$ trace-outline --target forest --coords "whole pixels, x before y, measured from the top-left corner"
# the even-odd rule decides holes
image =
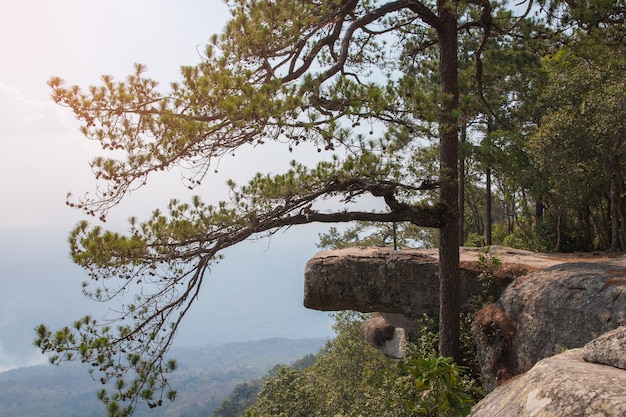
[[[85,138],[99,143],[103,153],[91,160],[96,192],[68,196],[67,204],[94,218],[77,223],[69,238],[72,260],[86,270],[91,280],[83,284],[85,295],[99,302],[114,302],[138,285],[142,288],[117,309],[118,317],[104,324],[88,315],[59,330],[38,326],[36,344],[56,363],[77,360],[90,364],[93,376],[114,388],[98,392],[111,415],[130,415],[141,402],[152,408],[177,397],[168,379],[178,363],[166,357],[178,327],[199,292],[205,274],[222,256],[220,251],[247,239],[269,236],[282,229],[309,223],[343,224],[320,236],[323,248],[351,245],[437,246],[439,251],[440,304],[435,353],[429,357],[454,380],[463,357],[463,321],[459,299],[459,245],[504,245],[536,251],[622,251],[626,245],[626,41],[626,5],[623,0],[527,0],[517,4],[487,1],[349,0],[227,0],[232,16],[221,33],[213,36],[198,65],[181,67],[181,79],[163,89],[139,63],[125,81],[103,75],[100,84],[82,88],[55,77],[49,80],[53,101],[75,113]],[[262,146],[271,141],[291,150],[306,148],[322,158],[312,166],[295,159],[285,173],[258,173],[243,186],[229,181],[230,200],[210,203],[203,196],[211,185],[211,174],[242,146]],[[199,194],[188,202],[171,200],[166,211],[156,210],[144,220],[132,216],[126,234],[105,229],[106,216],[131,192],[143,186],[153,173],[182,168],[187,186]],[[428,365],[422,357],[407,372],[413,388],[393,391],[410,397],[421,388],[418,375]]]

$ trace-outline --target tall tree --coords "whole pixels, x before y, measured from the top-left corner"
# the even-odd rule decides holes
[[[86,294],[101,302],[113,299],[139,282],[144,289],[120,309],[118,318],[104,324],[87,316],[56,332],[40,325],[37,343],[44,352],[54,352],[53,363],[77,358],[92,365],[103,383],[114,382],[112,389],[100,392],[112,415],[129,414],[139,400],[157,407],[166,394],[172,400],[176,393],[169,389],[167,375],[176,365],[164,358],[182,318],[199,292],[204,275],[221,250],[254,235],[272,233],[281,228],[310,222],[407,221],[420,226],[439,228],[440,282],[440,355],[459,357],[458,147],[458,27],[476,27],[478,37],[488,36],[492,23],[490,2],[437,1],[433,4],[414,0],[377,1],[371,0],[298,1],[294,0],[229,0],[232,16],[221,35],[214,36],[202,63],[182,68],[182,81],[172,84],[168,93],[159,92],[156,81],[146,77],[142,65],[122,83],[103,75],[102,84],[84,91],[76,86],[66,87],[60,77],[49,80],[55,102],[70,108],[82,122],[82,133],[89,139],[99,141],[104,151],[124,152],[126,158],[96,157],[91,164],[100,187],[94,196],[86,195],[67,203],[101,219],[129,192],[143,185],[150,174],[176,166],[187,167],[189,187],[199,186],[219,159],[245,144],[259,145],[268,140],[282,141],[290,148],[306,141],[329,151],[342,147],[348,156],[335,157],[310,169],[294,161],[288,173],[274,176],[258,174],[243,188],[231,183],[232,201],[210,206],[197,197],[188,203],[171,200],[167,215],[157,210],[144,223],[132,218],[128,236],[82,222],[70,233],[71,257],[102,285],[92,291],[85,285]],[[437,58],[436,124],[439,141],[439,174],[436,180],[413,177],[402,171],[403,152],[385,153],[386,141],[366,141],[368,134],[359,127],[361,123],[408,131],[413,140],[424,130],[424,95],[418,90],[407,90],[406,77],[400,77],[396,44],[403,40],[407,27],[427,46],[436,46]],[[341,196],[347,204],[365,193],[384,200],[389,212],[342,209],[330,213],[316,210],[314,203],[328,196]],[[431,204],[419,201],[419,192],[439,189],[439,200]]]
[[[541,58],[555,41],[553,32],[543,22],[528,19],[518,20],[511,10],[494,7],[493,18],[494,23],[489,38],[463,37],[461,46],[462,66],[460,76],[464,97],[463,118],[469,131],[468,137],[473,149],[465,151],[463,157],[473,159],[468,167],[476,166],[484,177],[484,232],[486,245],[492,244],[492,225],[494,217],[492,199],[495,191],[492,186],[523,181],[522,168],[525,163],[520,152],[519,137],[524,135],[525,120],[520,110],[534,84],[535,74],[540,69]],[[479,234],[481,229],[472,231]]]
[[[535,133],[530,129],[528,151],[533,160],[532,169],[537,179],[527,190],[536,202],[533,239],[544,250],[580,250],[599,249],[619,246],[620,200],[610,202],[611,176],[616,180],[614,189],[623,186],[623,180],[619,180],[620,163],[615,163],[623,158],[623,140],[620,147],[619,133],[624,109],[618,103],[623,100],[624,56],[623,41],[625,34],[626,4],[622,1],[589,0],[585,1],[549,1],[542,4],[561,41],[556,48],[544,57],[543,68],[536,79],[541,84],[533,93],[534,97],[526,105],[526,113],[532,115]],[[607,213],[611,208],[618,208],[617,212]],[[612,168],[606,169],[610,166],[609,155],[613,160]],[[606,227],[607,218],[614,224]],[[612,234],[604,229],[613,229]]]
[[[608,203],[611,233],[610,248],[615,251],[623,245],[626,228],[626,201],[624,197],[626,173],[626,118],[625,49],[622,42],[615,42],[617,33],[611,27],[585,34],[580,33],[577,44],[563,48],[544,62],[548,80],[542,96],[546,111],[541,126],[533,138],[531,150],[539,168],[547,178],[550,189],[551,204],[562,224],[568,216],[578,217],[584,224],[594,212],[604,211]],[[585,233],[587,237],[579,249],[593,248],[593,242],[589,242],[590,233]],[[557,239],[557,250],[565,243]]]

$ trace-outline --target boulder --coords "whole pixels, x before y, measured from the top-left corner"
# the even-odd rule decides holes
[[[496,389],[476,405],[472,410],[470,417],[513,416],[556,416],[566,415],[570,417],[587,416],[626,416],[626,373],[624,369],[626,354],[626,326],[622,326],[604,334],[588,343],[582,348],[567,350],[563,353],[540,361],[524,374],[510,380]]]
[[[381,350],[388,357],[394,359],[401,359],[405,357],[406,346],[407,342],[406,337],[406,333],[404,327],[397,327],[388,322],[386,318],[379,314],[373,314],[370,318],[364,321],[361,326],[365,339],[373,346]]]
[[[605,364],[626,370],[626,326],[622,326],[612,331],[608,332],[586,344],[583,349],[583,359],[589,362]]]
[[[583,348],[569,350],[552,357],[539,361],[532,369],[497,388],[472,408],[469,417],[492,417],[496,416],[519,417],[543,417],[566,416],[571,417],[594,416],[605,416],[609,417],[626,416],[626,371],[612,366],[586,362],[583,358]]]
[[[507,287],[498,301],[477,313],[473,328],[481,369],[487,389],[492,389],[512,376],[525,372],[541,359],[549,357],[565,349],[581,347],[605,332],[626,324],[626,257],[602,262],[583,262],[559,264],[519,278]]]

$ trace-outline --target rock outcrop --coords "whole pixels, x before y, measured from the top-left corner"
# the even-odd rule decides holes
[[[363,312],[375,312],[390,313],[411,318],[420,317],[424,314],[438,314],[439,298],[438,265],[437,252],[432,250],[406,249],[400,250],[378,247],[352,248],[320,252],[308,261],[305,268],[304,305],[308,308],[325,311],[353,310]],[[474,264],[478,254],[478,249],[463,248],[461,254],[461,288],[462,302],[466,302],[475,296],[481,294],[482,288],[477,279],[479,272]],[[539,269],[530,262],[519,262],[522,256],[528,256],[522,251],[514,251],[514,255],[504,259],[504,264],[498,281],[492,290],[496,297],[516,277],[529,271]]]
[[[601,334],[626,324],[626,258],[601,262],[584,262],[560,264],[519,278],[509,285],[497,302],[478,312],[473,327],[473,332],[477,343],[479,360],[486,387],[491,389],[511,377],[526,371],[540,360],[554,355],[562,350],[581,347]]]
[[[325,251],[316,254],[307,264],[305,270],[304,305],[309,308],[325,311],[352,310],[363,312],[380,312],[362,325],[367,340],[393,358],[403,357],[406,340],[423,314],[437,315],[439,306],[438,260],[437,250],[407,249],[398,251],[387,248],[370,247]],[[493,246],[489,252],[503,262],[496,274],[496,280],[490,288],[492,297],[497,297],[513,279],[526,273],[559,262],[553,258],[528,252]],[[484,295],[478,276],[480,272],[475,263],[482,250],[477,248],[462,248],[460,253],[461,263],[461,288],[462,302],[466,303],[479,295]]]
[[[539,254],[493,246],[488,253],[502,260],[502,267],[498,272],[498,279],[492,289],[494,298],[502,293],[498,301],[479,312],[476,317],[474,331],[480,364],[486,387],[491,390],[504,381],[531,368],[538,361],[562,350],[580,347],[601,334],[626,323],[626,258],[614,259],[598,256]],[[383,348],[390,357],[401,357],[404,344],[424,313],[438,315],[439,293],[437,251],[411,249],[395,251],[387,248],[351,248],[317,253],[307,264],[305,270],[304,303],[306,307],[323,311],[346,310],[382,313],[364,324],[364,332],[371,343]],[[466,303],[482,292],[475,263],[481,249],[461,248],[461,301]]]
[[[586,362],[585,357],[600,357],[623,358],[626,354],[626,326],[619,329],[589,343],[583,348],[573,349],[538,362],[530,370],[499,387],[488,395],[473,408],[470,417],[514,416],[519,417],[541,417],[564,416],[572,417],[593,416],[626,416],[626,370],[603,364]]]
[[[424,312],[432,313],[437,311],[438,305],[437,263],[435,259],[416,250],[393,251],[386,248],[351,248],[347,249],[320,252],[307,262],[305,269],[304,300],[305,307],[324,311],[353,310],[363,312],[379,312],[396,313],[411,317],[417,317]]]

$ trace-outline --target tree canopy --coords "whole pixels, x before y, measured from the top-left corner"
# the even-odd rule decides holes
[[[437,342],[436,321],[424,320],[420,326],[418,343],[409,345],[407,358],[400,361],[391,361],[378,349],[370,345],[363,339],[361,325],[363,317],[354,313],[343,312],[336,315],[335,330],[337,334],[318,354],[312,364],[302,369],[284,366],[265,379],[254,403],[244,412],[247,417],[262,416],[370,416],[374,417],[425,416],[449,417],[467,415],[476,398],[480,398],[482,394],[470,376],[468,370],[453,363],[451,358],[437,358]]]
[[[199,64],[181,68],[181,79],[163,90],[140,63],[124,82],[103,75],[101,83],[87,88],[68,86],[58,76],[49,80],[54,102],[73,110],[87,139],[99,142],[104,154],[90,161],[97,184],[96,193],[68,197],[67,204],[101,220],[130,192],[144,185],[151,174],[177,167],[184,168],[186,185],[200,193],[221,159],[243,146],[262,146],[265,141],[277,141],[289,149],[307,143],[327,158],[313,167],[294,160],[283,174],[257,174],[244,186],[229,182],[230,201],[208,203],[198,196],[187,202],[172,200],[166,212],[156,210],[143,222],[132,216],[127,234],[104,230],[103,225],[80,222],[69,235],[72,259],[87,271],[96,288],[85,282],[85,294],[103,303],[139,288],[112,319],[100,320],[87,316],[56,332],[41,324],[36,343],[45,352],[52,352],[51,362],[78,359],[91,365],[95,377],[108,387],[99,394],[112,415],[128,415],[141,400],[152,407],[176,396],[166,377],[177,365],[165,356],[182,320],[198,293],[210,265],[220,259],[220,251],[253,236],[269,235],[280,229],[310,222],[330,223],[360,221],[390,223],[407,222],[415,226],[439,229],[440,284],[439,355],[459,356],[459,247],[461,235],[458,172],[460,127],[477,120],[488,126],[489,142],[477,153],[508,182],[511,193],[530,189],[511,178],[520,170],[506,170],[507,164],[496,158],[493,143],[530,171],[525,145],[544,114],[524,106],[540,107],[538,98],[532,94],[541,79],[526,77],[533,53],[549,53],[582,28],[592,33],[618,27],[624,15],[623,2],[527,2],[525,13],[539,9],[550,19],[540,21],[517,15],[503,4],[488,1],[346,0],[303,1],[289,0],[227,0],[232,16],[221,34],[213,36]],[[387,210],[367,210],[352,204],[365,194],[383,200]],[[435,141],[435,158],[425,162],[419,143]],[[333,197],[341,204],[336,210],[321,210],[318,202]],[[619,83],[614,86],[616,110],[624,117]],[[619,155],[622,136],[611,142]],[[587,108],[599,108],[603,103],[587,100]],[[624,67],[617,66],[617,81]],[[514,201],[510,213],[518,214]],[[544,130],[539,134],[562,135]]]

